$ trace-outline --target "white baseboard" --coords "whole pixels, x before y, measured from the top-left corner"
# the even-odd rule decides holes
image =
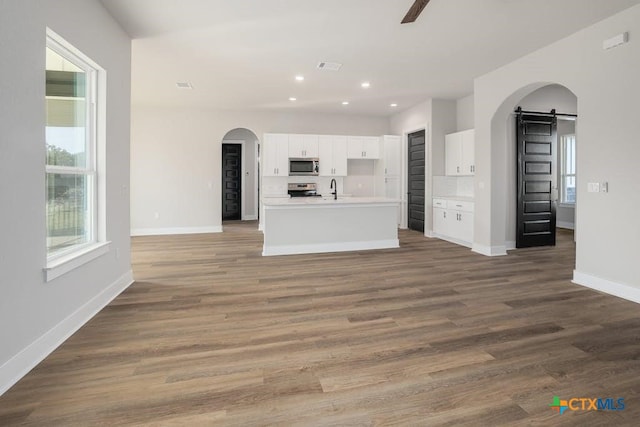
[[[494,256],[502,256],[507,255],[507,249],[505,245],[495,246],[487,246],[475,243],[473,243],[472,247],[472,251],[482,255],[493,257]]]
[[[640,288],[625,284],[619,283],[574,270],[572,282],[576,284],[600,291],[612,295],[637,303],[640,303]]]
[[[438,237],[432,230],[425,230],[425,236],[431,238]]]
[[[556,227],[566,229],[574,230],[575,226],[576,225],[572,222],[557,221],[556,223]]]
[[[514,241],[506,241],[505,243],[505,247],[506,251],[512,250],[516,249],[516,242]]]
[[[142,236],[165,235],[193,234],[214,233],[222,233],[222,226],[208,226],[206,227],[184,227],[162,228],[143,228],[131,229],[131,236]]]
[[[437,238],[443,240],[456,244],[460,245],[465,247],[472,248],[472,244],[469,242],[461,240],[444,235],[443,235],[436,233],[431,233],[431,237]]]
[[[399,247],[399,239],[390,239],[388,240],[353,242],[328,243],[324,244],[294,245],[273,246],[267,248],[263,247],[262,256],[286,255],[299,254],[319,253],[338,252],[364,250],[382,249],[395,248]]]
[[[10,388],[72,335],[123,291],[133,283],[133,274],[130,270],[81,307],[30,344],[0,367],[0,396]]]
[[[258,219],[257,215],[245,215],[243,218],[243,220],[248,221],[252,220],[256,220]]]

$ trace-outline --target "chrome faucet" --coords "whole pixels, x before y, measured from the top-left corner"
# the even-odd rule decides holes
[[[333,177],[330,184],[330,189],[334,189],[333,193],[332,191],[331,193],[334,197],[334,200],[337,200],[337,184],[335,179]]]

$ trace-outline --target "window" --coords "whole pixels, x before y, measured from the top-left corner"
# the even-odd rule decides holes
[[[568,204],[575,204],[576,198],[576,140],[575,135],[566,135],[561,137],[561,203]]]
[[[58,263],[81,255],[95,247],[99,240],[97,194],[97,113],[98,79],[99,67],[51,31],[47,31],[46,56],[46,83],[45,87],[46,119],[45,137],[46,141],[46,229],[47,269]]]

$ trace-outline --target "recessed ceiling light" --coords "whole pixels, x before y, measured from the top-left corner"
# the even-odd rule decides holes
[[[361,87],[364,88],[369,88],[370,86],[370,82],[363,82],[362,84],[361,82]]]
[[[304,76],[300,75],[296,75],[295,78],[296,81],[304,81],[305,77],[304,79]]]
[[[390,107],[396,107],[399,105],[397,103],[394,103],[390,104]]]
[[[188,82],[177,82],[176,85],[178,88],[183,89],[193,89],[193,86]]]
[[[349,105],[349,102],[348,101],[344,101],[343,100],[342,105]]]
[[[290,101],[295,101],[298,99],[294,97],[290,97],[289,100]]]

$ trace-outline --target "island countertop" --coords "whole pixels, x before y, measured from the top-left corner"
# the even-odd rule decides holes
[[[400,200],[382,197],[350,197],[338,196],[337,199],[327,196],[321,197],[296,197],[292,198],[280,197],[268,197],[263,199],[263,205],[267,208],[290,207],[322,207],[324,208],[333,206],[335,207],[356,205],[397,206],[400,202]]]

